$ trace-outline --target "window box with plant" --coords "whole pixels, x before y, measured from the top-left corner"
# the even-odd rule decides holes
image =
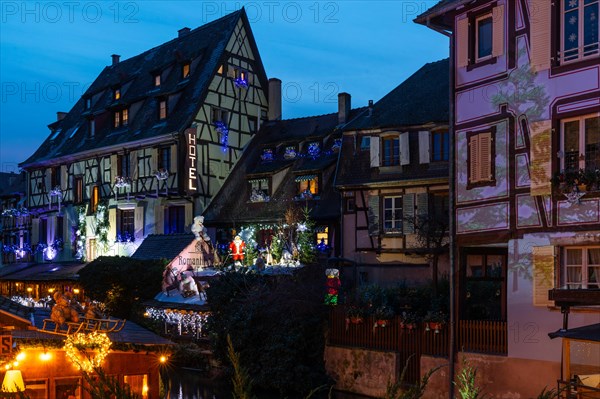
[[[433,330],[435,333],[439,333],[443,325],[447,320],[447,316],[444,312],[440,311],[428,311],[424,318],[425,327],[425,331],[429,331]]]
[[[568,194],[574,192],[582,193],[599,191],[600,187],[600,169],[580,169],[578,170],[564,170],[555,174],[552,179],[552,184],[555,191],[560,194]]]
[[[348,325],[349,323],[354,324],[360,324],[364,322],[364,318],[366,313],[365,309],[359,306],[355,305],[352,305],[347,309],[346,314],[346,324]]]
[[[373,317],[375,320],[373,328],[382,327],[386,327],[394,317],[395,315],[392,309],[389,306],[383,305],[378,307],[373,314]]]

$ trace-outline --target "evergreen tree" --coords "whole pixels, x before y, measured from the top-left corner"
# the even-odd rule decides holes
[[[316,261],[315,238],[314,239],[315,230],[314,232],[315,225],[314,221],[310,217],[310,212],[308,207],[305,207],[302,211],[302,218],[297,227],[298,237],[297,246],[299,259],[302,264],[311,264]]]

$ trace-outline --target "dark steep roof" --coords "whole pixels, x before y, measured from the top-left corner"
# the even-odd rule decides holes
[[[151,234],[146,237],[132,256],[133,259],[152,260],[166,259],[170,261],[182,252],[196,237],[190,233],[183,233],[181,234]]]
[[[439,61],[426,64],[389,93],[373,105],[372,115],[370,116],[366,113],[347,125],[344,130],[353,130],[379,128],[402,126],[406,127],[420,125],[432,122],[449,122],[449,59]]]
[[[341,138],[342,131],[338,121],[338,113],[277,121],[270,121],[263,124],[236,165],[222,188],[205,211],[205,225],[238,225],[246,223],[276,223],[283,220],[285,212],[291,205],[303,206],[307,204],[311,210],[311,216],[315,221],[337,219],[339,215],[339,194],[333,190],[333,180],[338,153],[330,151],[335,138]],[[251,194],[248,179],[271,176],[276,173],[283,173],[282,182],[271,196],[270,202],[248,202]],[[321,173],[320,200],[298,201],[293,200],[297,193],[297,177],[315,173]],[[320,141],[322,151],[328,153],[315,158],[306,156],[307,146],[312,141]],[[285,147],[293,145],[300,149],[302,156],[292,160],[285,160],[282,156]],[[275,159],[270,162],[262,162],[261,157],[264,148],[275,148]],[[352,110],[350,120],[363,112],[364,108]]]
[[[17,174],[12,172],[10,173],[0,172],[0,196],[7,196],[23,194],[26,192],[26,174],[24,173]]]
[[[60,130],[55,138],[53,132],[31,157],[21,164],[25,167],[51,162],[54,159],[111,146],[121,146],[127,143],[160,138],[181,132],[189,126],[202,103],[211,80],[223,58],[225,48],[240,17],[248,27],[246,13],[242,9],[193,30],[188,33],[114,65],[105,67],[83,96],[77,102],[63,120],[50,124],[51,129]],[[117,129],[113,128],[113,111],[128,107],[129,111],[128,125]],[[164,98],[168,98],[168,118],[158,121],[158,102]],[[190,76],[182,80],[181,71],[182,64],[190,62]],[[94,139],[89,139],[89,125],[88,120],[93,117],[96,125]],[[162,74],[160,87],[155,87],[153,76],[158,72]],[[120,87],[122,97],[118,100],[113,100],[114,87]],[[256,73],[261,82],[267,79],[263,69]],[[92,99],[91,109],[84,109],[87,97]],[[255,46],[250,32],[250,42]]]
[[[459,6],[471,2],[471,0],[441,0],[435,5],[424,12],[415,18],[414,22],[426,25],[429,21],[433,21],[440,26],[449,29],[453,29],[453,21],[451,17],[451,12],[455,10]]]

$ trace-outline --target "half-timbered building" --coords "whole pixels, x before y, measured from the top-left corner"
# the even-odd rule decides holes
[[[436,280],[438,273],[447,272],[448,192],[448,63],[447,59],[425,65],[406,80],[344,128],[341,153],[334,185],[342,194],[342,256],[357,263],[359,281],[389,285],[403,280],[415,282],[430,279]]]
[[[243,9],[193,30],[182,28],[175,39],[121,62],[119,55],[112,55],[112,65],[106,67],[68,113],[59,113],[57,121],[49,125],[51,133],[35,153],[21,165],[28,173],[28,206],[33,214],[31,243],[57,247],[57,240],[64,242],[64,250],[48,252],[57,259],[84,258],[91,260],[101,254],[131,254],[147,234],[181,233],[190,226],[194,215],[201,213],[220,189],[233,166],[267,114],[266,76],[246,14]]]
[[[2,256],[0,260],[0,265],[5,265],[11,263],[30,261],[32,255],[28,245],[31,226],[31,219],[28,211],[25,206],[26,196],[26,175],[23,173],[8,173],[0,172],[0,249]]]
[[[561,342],[551,341],[547,334],[560,328],[566,329],[600,321],[597,305],[600,285],[600,196],[598,189],[600,162],[600,79],[599,4],[598,0],[504,0],[490,1],[444,0],[418,17],[416,21],[450,36],[451,69],[450,76],[454,112],[451,116],[455,171],[454,210],[457,251],[457,349],[466,352],[483,352],[489,355],[478,358],[486,378],[494,382],[492,393],[518,392],[523,397],[536,397],[544,386],[555,386],[557,378],[600,373],[597,348],[581,347],[577,367],[571,367],[569,375],[561,374]]]
[[[276,228],[290,222],[286,218],[286,211],[308,208],[310,217],[315,223],[315,245],[320,244],[322,249],[329,254],[339,255],[341,235],[339,223],[340,213],[340,196],[332,187],[339,153],[343,126],[358,116],[365,108],[351,109],[351,96],[345,92],[338,95],[338,112],[334,113],[290,119],[281,119],[281,81],[273,77],[269,82],[269,117],[238,163],[224,187],[204,213],[204,222],[216,237],[219,244],[226,244],[232,239],[230,231],[253,225],[258,227],[257,245],[262,248],[269,247]]]

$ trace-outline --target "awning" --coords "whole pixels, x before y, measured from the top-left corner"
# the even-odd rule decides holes
[[[548,336],[552,339],[559,337],[563,338],[589,341],[600,342],[600,323],[579,327],[566,330],[558,330],[555,332],[549,333]]]
[[[314,180],[317,176],[313,174],[314,175],[304,175],[298,176],[295,178],[295,182],[307,181]]]

